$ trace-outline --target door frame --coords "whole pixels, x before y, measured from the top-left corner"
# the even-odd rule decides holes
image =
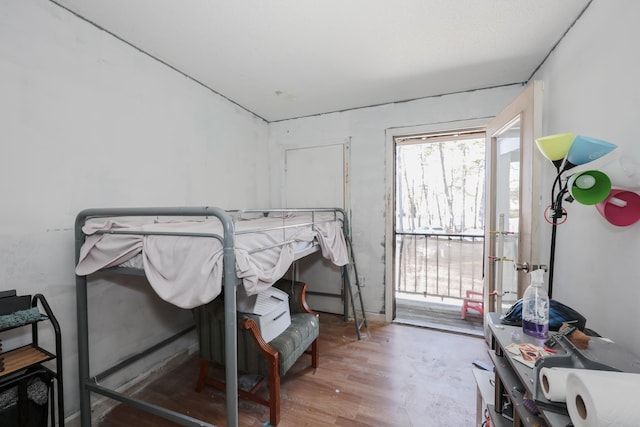
[[[334,206],[344,209],[350,221],[350,153],[351,137],[346,138],[330,139],[320,142],[305,144],[279,144],[280,158],[280,202],[281,206],[286,206],[286,189],[287,183],[286,166],[286,154],[288,150],[310,149],[338,145],[342,145],[343,149],[343,176],[344,180],[343,197],[343,206]]]
[[[395,138],[398,137],[437,132],[445,132],[459,130],[485,128],[490,118],[484,119],[475,119],[407,127],[389,128],[385,130],[386,166],[385,175],[385,261],[384,265],[385,291],[385,321],[390,324],[396,316],[395,295],[395,267],[396,263],[395,242]]]
[[[280,172],[281,206],[291,208],[340,208],[344,210],[347,223],[350,224],[350,149],[351,137],[331,139],[298,144],[279,144],[280,154]],[[309,150],[326,148],[329,147],[342,147],[342,201],[340,206],[292,206],[287,199],[287,187],[288,183],[287,176],[287,152],[298,150]],[[318,264],[328,262],[320,256],[314,256],[300,260],[301,269],[313,269],[314,275],[318,280],[315,284],[308,283],[307,299],[311,307],[319,311],[341,314],[346,317],[349,311],[348,300],[345,295],[342,269],[331,264],[328,269],[324,266],[317,268]],[[339,289],[334,293],[334,289],[331,285],[339,282]],[[299,280],[299,277],[292,277],[293,280]],[[319,175],[313,179],[322,179]]]
[[[542,135],[542,104],[543,82],[533,81],[503,110],[488,123],[486,128],[487,148],[486,170],[487,176],[486,213],[485,253],[491,255],[496,254],[496,242],[491,231],[498,228],[495,217],[496,159],[497,154],[496,139],[516,118],[520,117],[520,217],[518,233],[518,245],[519,259],[514,261],[540,264],[540,236],[539,231],[542,201],[540,180],[533,178],[540,175],[541,167],[541,160],[535,148],[535,139]],[[486,312],[497,309],[489,299],[489,294],[495,290],[496,267],[497,263],[487,257],[485,261],[485,272],[484,301],[485,307],[494,307]],[[526,282],[526,271],[519,270],[517,275],[518,291],[518,299],[522,296]]]

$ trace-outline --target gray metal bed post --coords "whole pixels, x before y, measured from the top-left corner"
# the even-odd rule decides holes
[[[76,296],[77,318],[78,350],[79,367],[80,421],[82,427],[87,427],[91,425],[91,414],[89,390],[85,387],[85,383],[89,380],[89,363],[88,328],[87,299],[87,281],[86,276],[80,276],[76,275]],[[86,219],[86,211],[82,211],[76,218],[75,227],[75,260],[77,265],[80,254],[80,250],[84,241],[84,235],[82,231],[82,227]]]
[[[212,206],[202,208],[136,208],[114,209],[88,209],[77,214],[75,226],[75,253],[77,265],[84,240],[83,226],[87,218],[95,216],[216,216],[220,221],[224,229],[223,244],[223,274],[225,298],[225,334],[226,380],[227,386],[226,393],[227,427],[237,427],[238,423],[237,339],[236,293],[237,278],[235,268],[235,238],[233,221],[226,211]],[[118,394],[103,388],[89,385],[90,379],[88,333],[88,316],[87,277],[76,275],[76,298],[77,314],[80,399],[80,419],[82,427],[91,427],[91,410],[90,393],[92,389],[101,393],[105,396],[118,399]],[[141,408],[185,425],[211,425],[206,423],[195,423],[192,418],[143,402],[128,398],[122,400]]]
[[[220,220],[224,228],[223,253],[223,277],[225,317],[225,361],[226,393],[227,425],[235,427],[238,425],[238,390],[237,367],[237,324],[236,301],[236,272],[234,243],[235,235],[232,221],[226,212],[217,208],[206,208],[212,209]]]

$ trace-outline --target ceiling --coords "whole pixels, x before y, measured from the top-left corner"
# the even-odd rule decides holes
[[[526,82],[556,44],[570,28],[592,0],[247,0],[51,0],[140,50],[172,67],[269,122],[470,90]]]

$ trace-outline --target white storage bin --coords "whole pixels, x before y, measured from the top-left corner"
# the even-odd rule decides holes
[[[237,310],[244,315],[253,319],[257,324],[261,332],[262,337],[267,343],[279,335],[287,329],[291,323],[288,298],[286,293],[276,288],[271,287],[260,293],[252,296],[247,296],[242,287],[239,287],[237,294]]]

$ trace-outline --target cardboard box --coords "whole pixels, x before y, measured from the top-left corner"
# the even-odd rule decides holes
[[[242,287],[238,288],[237,305],[237,310],[245,316],[252,318],[257,324],[261,332],[263,339],[268,343],[287,329],[291,323],[288,298],[286,293],[276,288],[271,287],[260,293],[252,296],[247,296]]]

